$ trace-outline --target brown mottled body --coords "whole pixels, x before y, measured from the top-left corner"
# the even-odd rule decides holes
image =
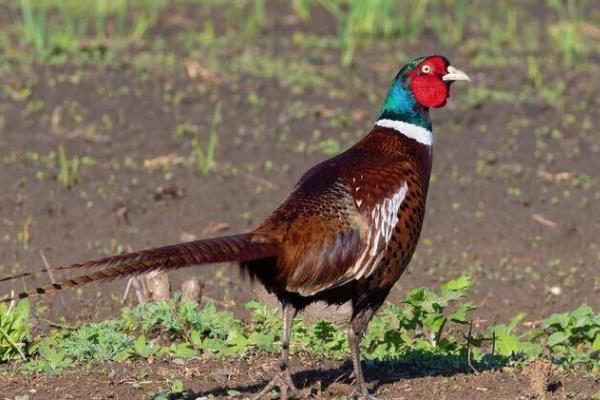
[[[302,308],[311,302],[321,300],[336,305],[353,299],[365,303],[376,291],[384,297],[401,275],[411,258],[418,240],[424,216],[426,195],[431,167],[431,149],[388,128],[376,127],[368,136],[347,151],[314,167],[305,174],[289,197],[254,233],[281,244],[279,256],[244,263],[243,267],[252,277],[261,281],[268,290]],[[367,232],[371,228],[366,217],[381,200],[388,197],[404,182],[408,188],[397,212],[398,221],[393,228],[391,237],[371,275],[340,285],[336,284],[348,271],[364,249]]]

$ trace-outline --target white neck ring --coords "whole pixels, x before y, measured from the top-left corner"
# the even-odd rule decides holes
[[[374,124],[381,127],[393,129],[399,133],[418,142],[427,146],[432,146],[433,142],[433,132],[423,127],[402,121],[397,120],[385,119],[381,119]]]

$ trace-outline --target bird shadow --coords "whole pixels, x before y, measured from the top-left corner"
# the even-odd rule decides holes
[[[507,364],[508,358],[487,354],[478,362],[469,363],[464,355],[444,355],[432,354],[426,351],[414,350],[401,357],[384,361],[368,360],[362,362],[366,382],[370,384],[371,391],[375,392],[383,385],[396,383],[401,380],[407,380],[425,377],[434,377],[439,376],[448,377],[460,374],[477,373],[489,370],[496,370]],[[319,394],[335,387],[335,391],[351,393],[353,388],[350,386],[354,383],[352,363],[344,360],[339,366],[311,367],[293,373],[292,377],[295,384],[301,391],[309,392],[306,396]],[[212,396],[230,396],[232,391],[248,395],[255,394],[264,388],[267,383],[266,381],[248,384],[226,385],[215,387],[209,390],[195,392],[189,391],[169,400],[189,400]],[[339,384],[347,385],[347,390],[340,388]]]

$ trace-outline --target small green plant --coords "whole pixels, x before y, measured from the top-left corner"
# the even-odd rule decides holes
[[[148,358],[152,356],[159,356],[167,352],[167,348],[162,346],[157,345],[151,341],[149,343],[146,339],[144,335],[140,335],[135,341],[134,346],[135,355],[142,358]]]
[[[104,322],[87,325],[73,331],[67,331],[63,335],[56,338],[55,343],[58,348],[67,355],[78,361],[83,362],[122,361],[130,357],[135,343],[135,338],[125,331],[125,324],[121,321],[115,321],[109,320]]]
[[[532,357],[536,357],[540,355],[542,350],[541,346],[528,340],[525,335],[518,335],[515,333],[515,329],[525,316],[525,314],[521,313],[511,319],[511,321],[507,324],[501,324],[497,325],[492,328],[495,349],[500,356],[523,358],[523,356]]]
[[[478,18],[481,30],[487,37],[485,44],[486,50],[493,55],[501,58],[507,46],[513,47],[518,37],[517,31],[518,21],[518,9],[511,5],[505,2],[488,2],[483,4],[480,17],[478,14]]]
[[[567,65],[571,66],[582,60],[586,50],[586,45],[581,28],[581,24],[584,19],[585,11],[584,11],[587,0],[548,0],[549,7],[554,10],[558,18],[558,22],[549,26],[549,30],[550,36],[560,49],[564,61]]]
[[[405,315],[406,326],[410,329],[417,329],[422,332],[423,337],[429,339],[429,342],[432,347],[438,347],[441,342],[443,330],[448,322],[453,322],[463,325],[468,324],[467,313],[477,308],[470,302],[464,302],[458,305],[452,313],[448,313],[448,307],[457,301],[465,297],[468,290],[471,284],[471,279],[466,276],[449,281],[442,286],[439,294],[432,291],[426,288],[415,289],[410,292],[405,303],[408,306],[401,315]]]
[[[31,240],[31,226],[34,221],[32,217],[28,216],[25,221],[21,230],[17,234],[17,240],[22,246],[24,250],[29,250],[29,244]]]
[[[562,80],[557,80],[553,77],[548,79],[544,79],[543,70],[540,66],[539,59],[531,56],[527,58],[528,68],[527,75],[532,84],[533,87],[538,95],[542,97],[548,104],[557,107],[561,107],[564,102],[564,93],[566,86],[565,82]]]
[[[471,281],[469,277],[463,276],[445,283],[438,292],[427,288],[417,288],[410,291],[404,302],[398,305],[389,305],[374,317],[361,343],[362,350],[366,359],[381,361],[403,359],[450,370],[465,370],[471,367],[496,367],[509,362],[517,365],[533,358],[546,357],[565,368],[583,368],[600,371],[600,314],[595,314],[589,306],[583,305],[572,312],[554,315],[540,322],[536,328],[519,331],[519,325],[526,315],[518,314],[507,324],[497,324],[484,333],[471,332],[469,313],[476,308],[466,297]],[[85,363],[168,357],[186,359],[203,355],[219,357],[238,357],[260,352],[276,353],[280,351],[281,323],[278,314],[259,302],[249,302],[246,307],[251,315],[247,323],[237,320],[231,312],[218,310],[211,302],[200,308],[195,302],[180,302],[176,299],[124,309],[120,320],[85,325],[75,330],[57,330],[50,336],[32,341],[29,334],[28,302],[20,302],[12,311],[0,304],[0,363],[27,357],[26,370],[58,374],[70,366]],[[293,326],[291,352],[322,358],[343,359],[349,355],[346,331],[328,321],[318,321],[312,325],[296,317]]]
[[[337,359],[342,359],[348,355],[349,348],[345,331],[337,328],[334,324],[328,321],[320,320],[311,326],[302,321],[298,321],[294,327],[292,335],[292,341],[298,344],[292,347],[295,351],[308,353],[321,358],[327,357]]]
[[[260,29],[264,24],[266,19],[265,0],[253,0],[252,11],[249,15],[246,21],[245,30],[246,35],[252,35]]]
[[[65,352],[59,350],[54,346],[50,346],[48,341],[46,344],[41,344],[37,350],[38,357],[30,362],[26,367],[27,370],[32,371],[40,371],[52,375],[58,375],[62,373],[64,369],[71,366],[75,363],[71,358],[67,357]]]
[[[249,328],[252,332],[248,338],[248,344],[262,351],[273,352],[277,352],[277,344],[280,339],[281,330],[282,326],[281,321],[277,313],[270,309],[265,305],[255,301],[246,304],[246,309],[251,312],[251,316]]]
[[[213,113],[209,134],[207,143],[203,146],[200,138],[198,136],[192,140],[192,157],[198,170],[205,174],[207,174],[215,169],[216,165],[215,158],[216,149],[219,141],[218,137],[217,128],[222,122],[221,106],[222,104],[220,101],[215,107]]]
[[[310,10],[311,4],[314,0],[292,0],[292,6],[296,14],[301,20],[306,21],[310,16]]]
[[[317,0],[321,5],[330,12],[338,22],[340,39],[342,47],[342,64],[347,65],[352,61],[357,48],[361,41],[378,37],[394,37],[404,40],[416,40],[425,28],[424,22],[428,1],[421,1],[417,2],[406,0],[346,0],[342,1],[336,0]],[[306,5],[297,2],[295,8],[305,15],[309,9]]]
[[[20,0],[20,4],[22,16],[22,29],[25,38],[34,45],[35,50],[37,54],[41,55],[45,54],[46,50],[45,24],[45,20],[42,15],[34,10],[31,0]]]
[[[0,364],[16,359],[25,359],[33,349],[30,335],[29,316],[30,305],[27,300],[20,301],[12,308],[4,303],[0,304]]]
[[[600,369],[600,315],[594,313],[590,306],[584,304],[572,312],[553,315],[541,323],[543,334],[547,337],[546,345],[550,350],[554,361],[561,365],[572,367],[581,366],[590,367],[596,371]]]
[[[463,38],[468,15],[467,12],[472,2],[465,0],[456,0],[452,1],[434,1],[431,5],[431,11],[429,15],[430,25],[438,40],[447,45],[457,45]]]
[[[168,379],[167,382],[169,387],[166,389],[159,390],[155,392],[151,392],[144,396],[144,399],[159,400],[167,400],[180,399],[195,398],[194,393],[189,390],[184,390],[183,382],[179,379]],[[212,395],[206,398],[212,399],[214,397]]]
[[[81,167],[93,165],[94,161],[91,157],[85,156],[76,156],[69,157],[66,152],[63,146],[59,144],[57,153],[51,152],[48,156],[49,161],[54,160],[57,154],[56,162],[58,171],[57,176],[58,182],[65,188],[70,189],[79,183]]]
[[[57,179],[62,186],[66,188],[70,188],[74,186],[79,180],[79,175],[80,159],[76,156],[72,158],[69,158],[66,153],[62,145],[58,147],[58,166],[59,170]]]
[[[117,42],[124,43],[134,42],[140,40],[156,21],[160,12],[166,5],[166,0],[96,0],[90,4],[76,0],[20,0],[22,38],[33,45],[37,57],[42,59],[66,53],[72,53],[85,47],[89,47],[89,42],[106,45],[113,45]],[[136,18],[130,20],[127,15],[135,10]]]
[[[177,394],[182,393],[183,391],[183,384],[181,380],[177,379],[176,379],[169,382],[170,390],[172,393]]]
[[[176,139],[181,139],[189,136],[193,136],[197,134],[199,130],[197,126],[189,122],[185,121],[177,125],[174,132],[173,137]]]

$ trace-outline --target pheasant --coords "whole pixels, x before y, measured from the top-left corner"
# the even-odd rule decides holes
[[[359,342],[371,319],[407,266],[415,250],[423,222],[432,164],[432,130],[429,109],[444,106],[449,96],[451,82],[470,79],[465,73],[453,67],[444,56],[434,55],[415,59],[400,69],[391,84],[379,116],[370,133],[346,151],[313,167],[303,175],[289,196],[260,226],[248,233],[195,241],[104,258],[55,268],[61,270],[97,268],[92,272],[3,299],[5,302],[89,283],[159,270],[168,270],[202,264],[221,262],[238,262],[242,271],[251,279],[260,281],[281,302],[283,319],[282,348],[279,372],[255,398],[259,399],[278,386],[282,400],[298,394],[292,379],[289,366],[289,349],[292,321],[297,313],[313,302],[322,301],[333,306],[351,302],[352,314],[348,326],[348,339],[351,352],[357,395],[371,400],[361,367]],[[0,280],[5,281],[34,274],[24,273]]]

